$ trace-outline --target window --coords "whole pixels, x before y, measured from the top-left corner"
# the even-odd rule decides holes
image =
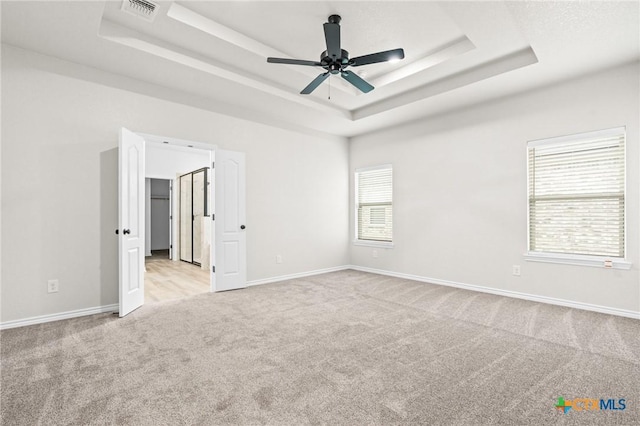
[[[386,165],[356,170],[355,176],[356,188],[356,237],[358,241],[389,243],[392,241],[392,165]]]
[[[592,264],[596,266],[612,266],[611,258],[623,259],[625,255],[625,127],[562,137],[528,142],[529,255],[551,255],[556,258],[583,259],[583,264]]]

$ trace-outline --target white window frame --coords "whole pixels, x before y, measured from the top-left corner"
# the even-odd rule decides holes
[[[364,246],[378,248],[394,248],[394,241],[386,241],[364,240],[358,238],[358,188],[359,184],[358,179],[359,173],[370,171],[386,169],[391,169],[393,177],[393,169],[392,164],[385,164],[355,169],[354,174],[354,237],[353,244],[359,246]],[[393,200],[391,205],[393,210]],[[392,226],[392,233],[393,231],[393,224]]]
[[[625,162],[625,182],[624,193],[625,197],[624,220],[625,224],[624,241],[624,248],[625,252],[624,257],[611,257],[580,254],[553,253],[547,252],[536,252],[530,250],[530,218],[529,189],[531,184],[530,179],[531,179],[529,167],[529,148],[531,147],[585,140],[601,137],[613,136],[622,133],[626,134],[626,126],[571,135],[545,139],[535,140],[527,142],[526,157],[527,183],[527,252],[523,255],[526,261],[551,263],[562,264],[619,269],[631,269],[632,263],[626,260],[627,244],[628,233],[626,228],[627,224],[627,206],[626,202],[627,188],[626,163],[627,146],[626,142],[624,148]]]

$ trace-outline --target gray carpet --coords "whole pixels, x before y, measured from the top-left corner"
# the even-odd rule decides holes
[[[144,306],[122,320],[107,314],[2,331],[1,336],[2,375],[1,402],[2,425],[64,424],[288,424],[506,424],[640,424],[640,321],[353,271],[344,271],[230,292],[200,295],[185,300]],[[625,411],[574,411],[564,414],[553,408],[559,396],[566,398],[625,398]]]

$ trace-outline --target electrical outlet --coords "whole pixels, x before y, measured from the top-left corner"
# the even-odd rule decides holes
[[[521,269],[520,265],[513,265],[512,268],[512,274],[515,276],[520,276],[521,274]]]
[[[48,292],[49,293],[54,293],[59,291],[59,281],[56,279],[51,279],[53,280],[48,280],[47,286]]]
[[[276,255],[276,262],[277,264],[281,264],[283,260],[282,259],[282,255]]]
[[[372,252],[372,257],[374,258],[378,258],[378,251],[374,249]]]

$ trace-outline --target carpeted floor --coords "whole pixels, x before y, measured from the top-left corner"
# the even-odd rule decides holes
[[[79,424],[275,424],[279,425],[322,424],[505,424],[640,424],[640,321],[353,271],[343,271],[301,279],[145,306],[125,318],[101,315],[2,331],[1,415],[3,425]],[[553,408],[559,398],[625,398],[627,410],[569,411],[566,415]]]

